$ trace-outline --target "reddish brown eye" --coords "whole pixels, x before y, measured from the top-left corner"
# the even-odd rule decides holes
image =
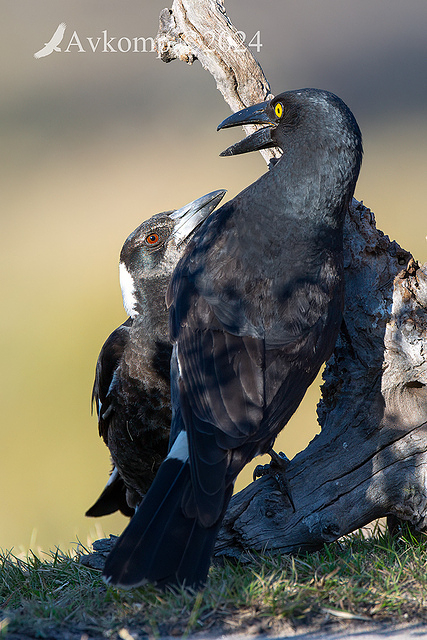
[[[146,236],[145,240],[147,244],[152,245],[156,244],[159,240],[159,235],[156,233],[152,233],[147,236]]]

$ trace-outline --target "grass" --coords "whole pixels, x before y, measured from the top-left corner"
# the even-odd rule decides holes
[[[76,558],[58,551],[42,558],[32,554],[24,560],[7,553],[0,556],[0,635],[21,634],[40,638],[83,637],[130,639],[166,635],[186,636],[198,630],[235,631],[278,631],[286,627],[319,626],[329,619],[339,619],[390,622],[427,621],[427,548],[425,536],[414,536],[408,528],[397,538],[391,538],[387,532],[377,527],[369,539],[361,532],[350,535],[318,552],[297,557],[264,555],[247,557],[242,564],[225,563],[221,566],[212,566],[207,589],[197,594],[187,592],[162,592],[151,586],[127,592],[104,586],[99,572],[79,564]]]

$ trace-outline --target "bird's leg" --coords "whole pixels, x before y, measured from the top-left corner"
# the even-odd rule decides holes
[[[289,464],[289,460],[283,452],[277,453],[272,449],[268,453],[271,458],[271,462],[266,465],[258,465],[254,470],[253,475],[253,479],[267,475],[271,476],[277,483],[281,492],[288,498],[294,512],[295,512],[295,508],[289,484],[286,475],[286,469]]]

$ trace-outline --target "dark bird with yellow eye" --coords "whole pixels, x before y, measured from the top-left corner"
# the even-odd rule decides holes
[[[93,398],[97,408],[99,431],[110,451],[114,467],[109,482],[95,504],[85,513],[89,516],[101,516],[120,510],[126,515],[131,516],[151,484],[162,461],[167,455],[171,418],[170,381],[170,360],[172,348],[168,334],[168,313],[165,300],[166,291],[172,273],[195,230],[212,212],[226,192],[218,189],[176,210],[157,214],[141,224],[126,240],[120,254],[120,281],[125,309],[130,317],[109,336],[102,348],[97,362]]]
[[[196,588],[205,583],[216,536],[229,501],[236,476],[251,459],[270,450],[275,439],[295,411],[322,364],[331,356],[340,325],[343,305],[343,222],[356,185],[362,158],[361,132],[350,109],[336,95],[314,88],[282,93],[273,99],[237,112],[219,124],[219,129],[248,124],[266,125],[220,154],[231,155],[278,146],[284,153],[271,169],[207,219],[192,238],[172,277],[167,294],[173,350],[171,368],[172,403],[175,408],[172,423],[173,444],[142,504],[107,559],[103,575],[108,583],[126,588],[138,586],[148,581],[164,586],[180,584]]]

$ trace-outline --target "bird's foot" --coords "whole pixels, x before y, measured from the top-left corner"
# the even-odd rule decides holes
[[[266,475],[271,476],[276,482],[280,490],[288,499],[295,513],[295,508],[289,484],[286,475],[286,471],[290,461],[283,452],[277,453],[272,449],[267,453],[271,458],[271,463],[264,465],[259,465],[254,469],[253,476],[253,480]]]
[[[266,475],[270,475],[274,477],[275,474],[279,471],[285,472],[288,465],[290,461],[287,457],[283,452],[277,453],[272,449],[268,453],[271,458],[271,462],[265,465],[257,465],[254,470],[253,475],[253,480]]]

